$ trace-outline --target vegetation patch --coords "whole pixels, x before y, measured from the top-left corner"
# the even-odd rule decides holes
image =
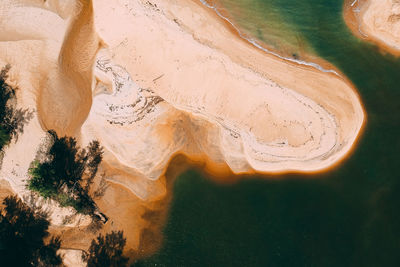
[[[102,160],[103,150],[98,141],[92,141],[85,149],[81,149],[77,144],[75,138],[69,137],[58,137],[55,131],[48,131],[52,139],[52,144],[49,150],[44,156],[44,160],[38,160],[34,161],[29,171],[30,177],[27,185],[29,189],[36,192],[41,196],[47,199],[48,198],[55,200],[62,206],[67,207],[72,207],[78,212],[87,215],[92,215],[99,214],[95,203],[89,193],[90,187],[97,172],[98,166]]]
[[[24,124],[32,118],[32,113],[27,109],[16,109],[16,94],[15,96],[16,89],[8,84],[6,81],[8,78],[8,73],[10,69],[10,65],[6,65],[0,72],[0,151],[9,143],[12,138],[17,138],[19,134],[23,132],[23,128]]]

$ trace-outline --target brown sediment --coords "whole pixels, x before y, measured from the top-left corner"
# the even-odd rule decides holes
[[[382,53],[389,53],[397,57],[400,56],[400,42],[390,44],[388,41],[386,41],[377,28],[375,30],[373,24],[370,20],[367,30],[366,28],[367,26],[363,19],[367,11],[368,12],[375,12],[378,17],[382,16],[382,20],[385,15],[379,10],[374,11],[370,8],[372,1],[370,0],[358,0],[352,7],[351,5],[355,0],[345,0],[343,6],[343,17],[346,24],[354,35],[361,39],[372,43],[379,47]],[[388,16],[387,20],[387,24],[389,25],[394,22]],[[390,29],[385,30],[390,34]],[[394,40],[397,38],[393,36]]]

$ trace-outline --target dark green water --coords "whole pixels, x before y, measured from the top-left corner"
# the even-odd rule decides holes
[[[174,186],[174,197],[168,222],[164,229],[165,239],[163,248],[154,256],[139,263],[140,266],[400,266],[400,176],[398,172],[400,163],[400,60],[380,53],[376,47],[359,40],[350,33],[342,18],[342,0],[225,0],[233,11],[235,2],[246,11],[242,13],[246,20],[237,18],[237,22],[256,36],[279,33],[271,38],[277,47],[285,43],[297,49],[292,37],[286,38],[279,30],[295,33],[307,51],[311,51],[332,63],[351,79],[358,89],[368,114],[368,121],[365,132],[354,154],[337,169],[328,173],[315,175],[310,180],[308,176],[288,175],[273,180],[257,179],[244,180],[231,186],[215,184],[194,171],[189,171],[178,178]],[[279,28],[268,30],[268,25]]]

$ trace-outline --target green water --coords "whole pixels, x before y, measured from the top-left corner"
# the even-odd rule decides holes
[[[296,30],[292,29],[291,25],[287,24],[283,16],[279,11],[279,9],[273,1],[269,1],[265,3],[261,1],[247,0],[236,1],[234,0],[222,0],[221,4],[225,7],[220,10],[229,10],[230,18],[234,19],[235,24],[240,26],[241,33],[248,38],[254,38],[258,40],[284,55],[298,54],[305,51],[312,52],[311,47],[306,44],[306,40]]]
[[[313,175],[313,179],[300,175],[287,175],[274,180],[256,179],[244,180],[231,186],[215,184],[194,171],[189,171],[178,178],[174,186],[174,196],[168,222],[164,229],[165,241],[162,249],[150,258],[140,262],[138,266],[400,266],[400,176],[398,172],[400,163],[400,61],[389,55],[382,55],[375,46],[359,40],[350,33],[342,18],[342,0],[224,0],[225,5],[236,12],[236,21],[255,36],[274,35],[269,39],[263,37],[266,42],[270,41],[277,47],[289,44],[290,49],[296,50],[296,39],[302,40],[301,46],[334,64],[357,86],[368,114],[368,121],[365,132],[354,154],[337,169],[328,173]],[[298,36],[294,39],[285,35],[290,32]],[[279,28],[268,29],[268,25]],[[247,19],[240,19],[238,13]],[[239,8],[246,11],[238,12]]]

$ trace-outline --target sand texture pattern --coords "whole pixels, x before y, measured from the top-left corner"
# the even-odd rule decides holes
[[[400,55],[400,0],[357,0],[355,1],[346,1],[345,8],[351,9],[353,14],[348,14],[345,18],[346,21],[355,34],[364,39],[370,40],[391,53],[396,55]]]
[[[19,87],[18,100],[22,107],[32,109],[34,116],[20,138],[6,149],[1,175],[7,179],[15,192],[23,192],[29,166],[45,139],[45,132],[53,128],[61,135],[73,135],[83,146],[95,138],[106,150],[101,168],[106,172],[105,180],[115,188],[122,188],[140,201],[155,201],[164,198],[168,192],[164,174],[174,155],[183,154],[194,161],[205,162],[211,171],[229,170],[236,174],[245,173],[268,173],[294,171],[309,172],[323,170],[336,164],[348,154],[360,133],[365,116],[358,94],[347,79],[336,74],[324,72],[312,67],[288,62],[266,53],[237,36],[214,12],[197,1],[169,0],[165,1],[117,0],[76,1],[72,0],[1,0],[0,5],[0,65],[11,64],[10,83]],[[125,231],[133,219],[124,221],[121,217],[128,215],[116,206],[126,201],[106,193],[98,206]],[[139,229],[128,233],[128,246],[138,248]]]

